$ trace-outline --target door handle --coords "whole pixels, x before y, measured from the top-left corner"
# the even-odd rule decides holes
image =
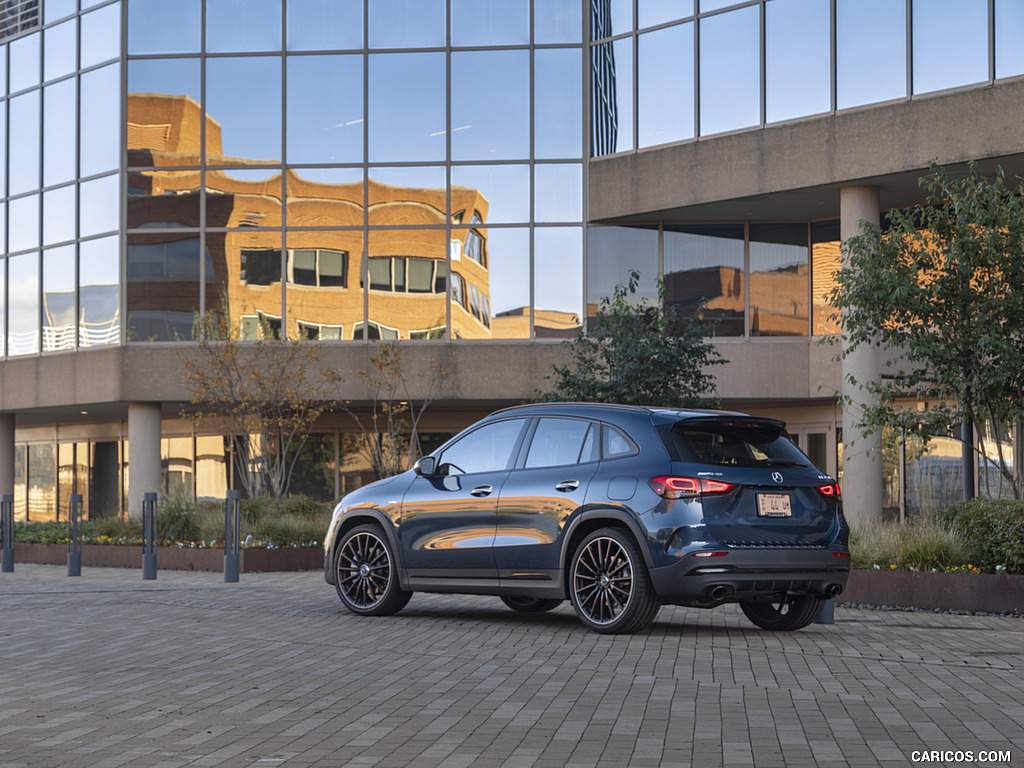
[[[470,491],[471,495],[478,497],[486,497],[492,493],[493,489],[491,485],[482,485],[478,486]]]
[[[555,490],[562,492],[570,492],[576,490],[579,486],[579,481],[575,480],[568,480],[560,483],[555,486]]]

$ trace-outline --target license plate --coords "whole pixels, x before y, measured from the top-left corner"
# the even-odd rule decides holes
[[[791,517],[792,513],[790,496],[787,494],[775,494],[757,493],[757,499],[758,515],[764,517]]]

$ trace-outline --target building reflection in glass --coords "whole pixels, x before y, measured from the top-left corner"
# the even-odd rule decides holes
[[[522,227],[488,230],[490,202],[473,182],[493,184],[499,222],[528,223],[529,167],[525,165],[453,167],[453,184],[446,188],[444,166],[380,168],[365,182],[360,169],[310,169],[246,168],[242,160],[221,155],[219,124],[190,97],[129,93],[127,137],[129,158],[127,283],[128,339],[136,341],[170,341],[194,338],[198,312],[225,312],[243,339],[281,338],[317,340],[487,338],[529,338],[531,334],[529,229]],[[545,309],[545,323],[534,323],[537,335],[561,335],[579,326],[580,295]],[[577,226],[572,237],[579,242],[558,256],[576,274],[582,267],[581,233]],[[491,236],[509,248],[496,259],[507,279],[493,280]],[[224,167],[199,170],[204,125],[206,163]],[[578,174],[579,165],[551,168]],[[499,314],[522,322],[496,322]]]

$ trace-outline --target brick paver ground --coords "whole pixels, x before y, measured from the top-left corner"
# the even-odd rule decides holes
[[[979,764],[988,751],[1011,752],[1009,765],[1024,766],[1024,621],[1019,619],[836,609],[836,623],[780,634],[758,631],[733,607],[704,611],[665,607],[650,632],[632,636],[601,636],[583,629],[567,604],[549,614],[526,615],[510,612],[496,598],[417,595],[403,612],[390,618],[360,618],[346,613],[320,573],[243,574],[238,584],[224,584],[220,573],[160,571],[158,581],[143,581],[139,570],[84,568],[81,578],[68,578],[64,567],[18,564],[14,573],[0,573],[0,768],[51,766],[82,768],[209,766],[410,766],[416,768],[526,768],[530,766],[893,766],[955,764],[956,754],[914,764],[915,750],[961,750]]]

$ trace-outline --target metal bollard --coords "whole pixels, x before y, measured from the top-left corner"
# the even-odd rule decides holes
[[[143,541],[142,567],[144,580],[155,580],[157,576],[156,531],[157,493],[148,492],[144,494],[143,509],[143,522],[144,526]]]
[[[834,599],[829,598],[824,601],[822,610],[821,612],[815,621],[816,624],[834,624],[834,611],[835,603]]]
[[[224,582],[229,583],[239,582],[240,543],[239,539],[240,531],[240,510],[241,492],[236,490],[227,491],[225,507]]]
[[[82,557],[80,535],[80,517],[82,498],[81,494],[70,494],[70,511],[68,525],[68,544],[67,563],[68,577],[81,577],[81,561]]]
[[[0,572],[10,573],[14,571],[14,545],[13,494],[4,494],[0,500]]]

